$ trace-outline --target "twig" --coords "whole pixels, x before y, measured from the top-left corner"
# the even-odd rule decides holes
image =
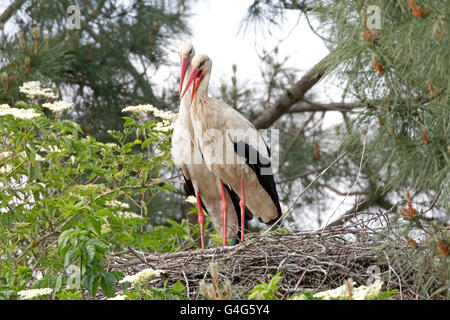
[[[140,255],[135,252],[132,248],[128,246],[129,251],[137,258],[142,262],[148,266],[152,267],[153,269],[154,267],[154,266],[150,264],[145,260],[145,255],[144,258],[141,258]]]
[[[440,190],[438,194],[433,201],[428,209],[422,213],[424,214],[428,212],[433,209],[433,208],[438,200],[442,192],[442,190]]]
[[[182,271],[186,284],[187,294],[188,299],[190,297],[189,282],[186,275],[184,271]]]
[[[313,179],[310,183],[299,195],[293,202],[286,211],[282,214],[280,218],[271,225],[263,234],[264,235],[268,233],[273,227],[283,220],[290,211],[295,204],[302,196],[311,186],[313,184],[330,168],[347,154],[347,151],[345,151],[329,165],[318,175]]]
[[[362,153],[359,167],[356,179],[352,186],[348,192],[342,200],[328,219],[325,225],[326,226],[327,226],[329,222],[339,208],[348,197],[357,183],[359,179],[361,173],[363,161],[365,153],[366,146],[367,132],[366,135],[364,137],[363,142]],[[356,212],[357,210],[357,206],[355,210]]]

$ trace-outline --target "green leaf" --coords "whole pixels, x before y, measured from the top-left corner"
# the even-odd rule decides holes
[[[53,292],[53,296],[52,298],[54,299],[57,292],[59,292],[61,288],[62,284],[63,274],[59,274],[56,280],[55,285]]]
[[[179,281],[178,281],[172,286],[171,291],[172,293],[177,294],[182,294],[185,290],[185,286]]]
[[[71,264],[75,261],[77,256],[79,252],[77,248],[72,246],[70,246],[67,251],[64,258],[64,266],[67,266]]]
[[[397,292],[398,292],[398,289],[393,289],[393,290],[383,293],[379,294],[376,298],[378,300],[384,300],[389,298]]]
[[[96,249],[94,246],[88,246],[86,247],[87,257],[87,263],[90,263],[93,259],[95,257]]]
[[[68,241],[70,236],[75,230],[71,229],[70,230],[66,230],[62,232],[59,236],[58,241],[58,246],[60,249],[66,246],[66,245]]]
[[[117,281],[116,277],[110,272],[103,272],[101,276],[101,278],[100,282],[103,292],[107,297],[111,297],[114,296],[115,292],[115,285]]]

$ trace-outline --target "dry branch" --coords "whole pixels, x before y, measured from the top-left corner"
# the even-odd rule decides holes
[[[17,0],[13,2],[12,2],[0,16],[0,24],[4,24],[5,23],[17,12],[26,1],[27,0]]]
[[[199,284],[201,280],[210,281],[210,275],[207,269],[211,262],[217,262],[221,281],[230,280],[233,285],[233,298],[239,298],[246,297],[249,291],[257,285],[268,281],[278,272],[282,271],[283,280],[280,284],[279,298],[287,298],[295,292],[307,289],[324,290],[340,286],[346,279],[351,278],[360,284],[366,284],[370,274],[366,273],[369,266],[376,265],[382,270],[387,270],[387,264],[380,265],[380,256],[374,248],[378,248],[379,243],[369,236],[368,229],[359,227],[347,228],[330,228],[322,232],[307,232],[287,234],[254,235],[243,244],[232,247],[222,248],[216,248],[160,254],[146,254],[136,259],[136,253],[129,255],[116,256],[109,266],[110,270],[119,270],[126,274],[133,274],[150,267],[166,271],[161,276],[152,280],[151,286],[162,287],[165,280],[169,280],[169,284],[179,281],[189,288],[190,298],[195,299],[199,298]]]
[[[303,99],[306,93],[322,78],[325,73],[325,61],[327,61],[333,53],[334,51],[330,53],[317,64],[297,82],[288,89],[285,94],[278,98],[278,99],[271,107],[266,110],[258,117],[257,117],[253,123],[257,129],[261,129],[269,127],[284,114],[288,112],[292,105]]]

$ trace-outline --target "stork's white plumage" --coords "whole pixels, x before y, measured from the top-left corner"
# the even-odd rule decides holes
[[[270,150],[259,132],[245,117],[222,101],[208,96],[208,86],[211,73],[212,63],[211,59],[202,53],[194,57],[191,62],[192,70],[187,85],[184,90],[185,93],[189,87],[193,83],[190,101],[191,105],[188,111],[191,118],[195,140],[199,147],[208,169],[223,183],[231,187],[235,192],[241,196],[241,219],[244,219],[244,211],[245,205],[257,217],[265,223],[271,223],[282,215],[278,195],[272,172],[270,160]],[[228,217],[226,199],[222,197],[222,207],[221,220],[226,227]],[[226,238],[223,239],[224,245],[226,244]],[[225,229],[221,234],[227,234]],[[243,230],[241,236],[243,242]]]
[[[189,105],[192,89],[186,88],[187,94],[181,99],[178,118],[174,126],[174,130],[172,140],[172,158],[176,166],[182,170],[186,183],[192,194],[196,196],[198,209],[198,219],[201,230],[201,238],[202,248],[204,248],[204,232],[203,228],[204,222],[203,209],[207,211],[217,231],[222,234],[223,229],[220,219],[221,210],[220,187],[220,182],[207,167],[198,148],[195,141],[193,128],[189,114]],[[227,209],[229,217],[226,237],[232,238],[239,237],[240,227],[238,216],[240,213],[239,198],[229,186],[224,186],[226,200],[234,204]],[[194,47],[190,44],[184,44],[180,46],[179,53],[181,61],[180,94],[183,88],[183,84],[191,71],[190,62],[194,54]],[[247,219],[252,218],[251,214],[247,209]]]

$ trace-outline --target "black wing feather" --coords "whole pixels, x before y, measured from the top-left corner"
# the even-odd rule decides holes
[[[234,150],[240,157],[245,157],[247,165],[254,171],[257,176],[259,182],[267,193],[268,193],[275,205],[277,209],[277,218],[274,219],[268,222],[268,224],[274,223],[281,215],[281,208],[275,182],[274,179],[273,174],[261,174],[261,169],[271,172],[271,164],[270,160],[264,157],[254,148],[250,145],[242,141],[235,142],[231,140],[231,136],[230,139],[234,145]],[[256,163],[253,163],[250,162],[250,155],[257,155],[256,156]],[[270,156],[270,149],[266,145],[269,156]],[[251,158],[253,162],[255,157],[253,156]],[[244,154],[241,152],[244,151]]]

